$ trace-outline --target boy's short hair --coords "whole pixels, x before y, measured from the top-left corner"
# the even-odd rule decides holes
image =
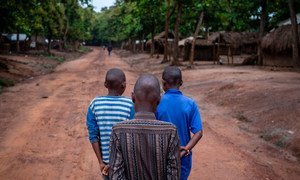
[[[171,84],[177,84],[181,82],[182,82],[182,76],[181,71],[178,67],[174,66],[169,66],[165,68],[162,75],[162,79],[168,83]]]
[[[106,74],[105,82],[107,86],[107,88],[112,89],[118,89],[122,83],[126,81],[126,78],[124,73],[121,69],[115,68],[111,68],[113,69],[108,70]]]

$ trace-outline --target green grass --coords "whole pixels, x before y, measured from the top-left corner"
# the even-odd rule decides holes
[[[47,55],[46,57],[50,59],[56,60],[56,61],[60,62],[64,62],[65,60],[65,58],[57,56],[51,55]]]
[[[91,51],[91,49],[85,46],[80,46],[78,51],[82,53],[86,53]]]

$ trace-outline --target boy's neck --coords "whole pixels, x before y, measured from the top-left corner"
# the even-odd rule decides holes
[[[168,88],[168,90],[171,89],[179,90],[180,88],[180,86],[174,85],[175,86],[170,86],[170,88]]]
[[[120,96],[123,95],[115,91],[109,90],[108,92],[108,96]]]

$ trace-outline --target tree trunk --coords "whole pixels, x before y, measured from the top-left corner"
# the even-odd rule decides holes
[[[173,58],[172,65],[180,65],[178,58],[178,54],[179,50],[178,49],[179,33],[179,27],[180,21],[182,10],[182,3],[180,2],[178,2],[177,9],[177,13],[175,25],[174,32],[175,35],[173,47]]]
[[[136,53],[136,39],[134,37],[132,43],[133,44],[133,48],[132,52],[135,53]]]
[[[48,41],[47,52],[50,56],[51,54],[51,46],[52,36],[52,32],[50,28],[49,29]]]
[[[16,39],[17,37],[16,42],[16,50],[19,54],[20,51],[20,47],[19,38],[19,30],[17,30],[17,35]]]
[[[165,26],[165,31],[164,46],[164,55],[163,59],[161,63],[169,62],[168,61],[168,41],[169,27],[169,23],[171,15],[170,6],[170,0],[168,0],[168,7],[166,15]]]
[[[66,49],[67,47],[67,36],[69,27],[69,23],[67,20],[67,24],[64,32],[63,39],[63,49]]]
[[[38,47],[37,48],[38,44],[37,39],[38,37],[37,38],[38,34],[36,33],[35,33],[35,48],[37,51]]]
[[[144,44],[145,34],[143,32],[142,39],[140,42],[141,46],[141,51],[144,52]]]
[[[261,10],[262,12],[261,11],[260,24],[260,28],[258,44],[258,49],[257,53],[258,57],[258,65],[263,65],[263,60],[262,53],[261,42],[264,35],[264,31],[266,15],[266,1],[268,0],[262,0]]]
[[[191,68],[193,67],[194,61],[194,51],[196,39],[197,35],[198,36],[200,29],[203,19],[204,15],[204,11],[202,11],[199,17],[198,23],[194,34],[193,37],[192,44],[190,52],[189,65],[188,67]]]
[[[294,67],[300,67],[299,50],[299,46],[298,42],[299,42],[298,28],[296,15],[295,11],[295,7],[296,5],[295,0],[289,0],[289,5],[291,20],[292,27],[293,43],[293,61]]]
[[[153,27],[151,34],[151,53],[150,57],[153,58],[155,48],[154,35],[154,29]]]

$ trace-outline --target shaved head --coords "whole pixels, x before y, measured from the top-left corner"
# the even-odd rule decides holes
[[[182,76],[181,71],[178,67],[174,66],[168,66],[170,67],[166,67],[163,72],[162,79],[168,83],[172,85],[175,85],[179,83],[182,83]]]
[[[160,86],[159,81],[154,75],[146,74],[145,75],[141,75],[138,79],[134,87],[133,96],[133,97],[137,111],[140,109],[146,110],[145,109],[155,112],[155,110],[160,100]]]
[[[105,81],[107,88],[112,89],[118,89],[121,84],[125,82],[126,82],[126,80],[124,72],[122,70],[115,68],[113,68],[107,71]]]

